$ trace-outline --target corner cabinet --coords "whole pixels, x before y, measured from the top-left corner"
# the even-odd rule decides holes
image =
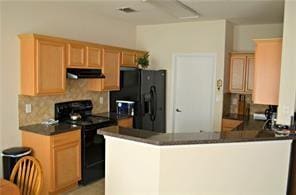
[[[20,35],[21,59],[21,94],[24,95],[34,96],[43,95],[52,95],[61,94],[65,92],[65,87],[66,79],[65,75],[66,67],[66,43],[58,39],[43,36],[39,36],[33,34],[29,35]]]
[[[22,131],[22,142],[23,146],[31,147],[33,151],[33,156],[40,161],[43,173],[43,183],[41,187],[41,194],[47,195],[50,194],[57,194],[68,190],[77,186],[78,182],[81,178],[81,135],[80,130],[73,131],[50,136],[42,135],[26,131]]]
[[[254,64],[255,60],[254,55],[253,53],[233,53],[231,54],[230,73],[230,84],[229,88],[231,93],[251,94],[253,90],[253,86],[254,78],[253,80],[254,74]]]
[[[102,71],[102,72],[105,76],[105,79],[90,79],[88,82],[88,90],[93,91],[113,91],[120,90],[120,68],[121,56],[121,52],[120,50],[112,49],[103,49]]]
[[[275,38],[273,39],[269,39],[255,40],[256,44],[256,48],[255,55],[256,58],[255,63],[254,86],[253,100],[255,104],[278,105],[279,93],[280,77],[281,65],[282,43],[282,38]]]

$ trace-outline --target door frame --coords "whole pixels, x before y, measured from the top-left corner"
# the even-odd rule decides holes
[[[173,53],[172,58],[172,69],[171,88],[171,97],[170,104],[172,105],[171,116],[172,118],[171,123],[173,130],[171,131],[175,132],[175,120],[176,100],[176,81],[175,83],[177,75],[176,68],[177,57],[183,56],[202,57],[212,57],[214,61],[214,66],[213,71],[214,69],[213,78],[213,84],[214,86],[212,90],[213,95],[212,102],[212,114],[213,131],[214,129],[214,125],[215,119],[214,115],[216,99],[217,95],[216,90],[216,80],[218,80],[217,75],[217,54],[215,53],[206,53],[201,52],[197,53]]]

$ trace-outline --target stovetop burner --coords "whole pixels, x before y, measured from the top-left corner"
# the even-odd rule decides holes
[[[110,122],[112,121],[109,118],[97,116],[94,116],[90,115],[92,116],[87,116],[82,118],[82,119],[77,120],[73,120],[69,119],[65,121],[66,123],[73,124],[81,126],[98,125],[103,123]]]
[[[92,112],[93,106],[91,100],[79,100],[77,101],[66,102],[56,103],[55,106],[55,119],[60,121],[61,122],[65,122],[69,124],[77,125],[82,126],[82,130],[89,129],[95,129],[104,127],[109,125],[109,126],[114,124],[117,122],[115,122],[111,119],[107,117],[95,116],[91,114]],[[82,118],[77,120],[72,120],[70,116],[71,114],[72,113],[76,113],[82,116]]]

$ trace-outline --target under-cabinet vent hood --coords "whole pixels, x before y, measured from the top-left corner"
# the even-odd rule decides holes
[[[102,74],[101,69],[81,69],[67,68],[67,78],[72,79],[93,79],[100,78],[104,78],[106,77]]]

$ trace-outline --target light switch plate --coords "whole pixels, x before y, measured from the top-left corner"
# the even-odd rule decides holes
[[[25,112],[27,113],[31,113],[32,111],[32,105],[30,104],[25,104]]]
[[[103,97],[100,97],[99,99],[99,103],[102,104],[104,103],[104,101]]]

